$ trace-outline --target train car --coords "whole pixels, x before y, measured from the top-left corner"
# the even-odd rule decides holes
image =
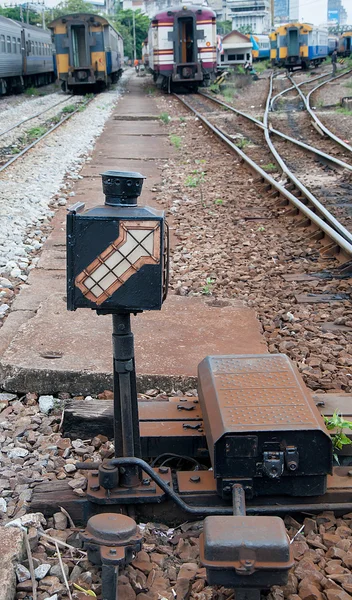
[[[51,22],[49,26],[53,33],[56,52],[56,64],[57,76],[64,91],[88,92],[94,89],[104,89],[109,85],[116,82],[122,73],[124,54],[122,37],[110,24],[105,18],[94,14],[77,13],[59,17]]]
[[[337,51],[338,51],[338,55],[341,56],[347,57],[351,55],[352,49],[352,31],[347,31],[340,35],[339,37]]]
[[[290,70],[299,67],[303,69],[307,69],[312,65],[316,66],[325,60],[328,55],[328,31],[309,24],[303,23],[289,23],[278,27],[277,30],[270,35],[271,45],[271,58],[274,66],[282,66]]]
[[[191,5],[172,8],[167,11],[157,13],[152,20],[148,35],[149,55],[149,66],[158,87],[167,91],[180,84],[191,89],[197,89],[199,85],[206,85],[215,77],[217,64],[216,41],[216,15],[209,7]]]
[[[251,40],[252,46],[252,56],[253,60],[257,60],[268,59],[270,58],[270,40],[269,35],[261,34],[251,34],[246,36]]]
[[[0,95],[13,92],[22,92],[26,87],[45,85],[54,80],[53,48],[50,32],[41,28],[33,26],[0,16]]]
[[[329,35],[328,38],[328,54],[330,55],[332,54],[334,50],[338,48],[338,44],[339,40],[338,36],[333,35]]]

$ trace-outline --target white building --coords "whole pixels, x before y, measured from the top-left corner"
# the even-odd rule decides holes
[[[148,15],[149,19],[159,12],[173,8],[178,5],[181,5],[181,2],[175,2],[175,0],[123,0],[123,9],[127,3],[133,4],[133,9],[141,8],[142,12]],[[208,6],[207,0],[187,0],[186,5]],[[143,4],[143,8],[140,6],[135,6],[136,2],[140,2]],[[132,8],[132,6],[128,6],[128,8]]]
[[[223,66],[240,65],[248,62],[252,63],[252,43],[246,36],[237,31],[233,31],[222,38],[222,46],[223,52],[218,57],[218,65]]]
[[[250,27],[253,33],[257,33],[259,34],[270,31],[271,25],[271,9],[270,0],[229,0],[228,3],[230,9],[230,13],[232,21],[232,29],[237,30],[241,27]]]

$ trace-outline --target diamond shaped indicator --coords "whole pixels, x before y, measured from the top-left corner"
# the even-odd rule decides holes
[[[119,226],[120,230],[119,237],[111,244],[88,266],[76,277],[75,284],[89,300],[99,305],[105,301],[145,264],[160,264],[160,221],[120,221]]]

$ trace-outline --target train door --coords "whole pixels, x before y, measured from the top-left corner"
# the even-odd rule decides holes
[[[72,65],[76,68],[85,67],[89,66],[90,62],[88,59],[87,44],[86,26],[83,24],[75,24],[71,26],[71,35]]]
[[[347,51],[349,55],[350,53],[352,48],[351,47],[351,43],[352,37],[348,37],[344,38],[346,39],[346,53]]]
[[[289,29],[287,33],[288,37],[288,56],[299,56],[299,46],[298,29]]]
[[[176,63],[193,63],[197,62],[197,43],[195,21],[193,16],[183,16],[178,18],[178,42],[176,50]]]

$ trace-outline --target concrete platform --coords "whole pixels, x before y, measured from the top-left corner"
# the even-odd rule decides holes
[[[0,386],[9,391],[51,393],[66,391],[73,393],[96,393],[112,387],[111,366],[112,359],[111,338],[111,316],[96,316],[94,311],[82,310],[71,313],[66,310],[65,229],[66,208],[58,209],[53,222],[54,228],[44,247],[37,269],[31,272],[28,282],[14,302],[12,310],[0,332]],[[161,312],[145,313],[133,318],[139,390],[144,390],[153,387],[169,390],[196,386],[197,365],[207,354],[241,354],[266,352],[266,345],[260,333],[260,326],[253,311],[235,303],[216,307],[211,299],[169,295]],[[145,120],[146,115],[158,115],[155,99],[143,93],[143,81],[133,77],[128,86],[130,91],[117,105],[94,149],[92,160],[85,165],[81,172],[83,179],[76,181],[74,202],[82,199],[88,208],[103,201],[100,173],[106,169],[133,170],[139,171],[147,176],[143,189],[142,202],[157,206],[153,190],[160,182],[160,161],[167,160],[173,151],[167,140],[167,133],[160,120]]]

